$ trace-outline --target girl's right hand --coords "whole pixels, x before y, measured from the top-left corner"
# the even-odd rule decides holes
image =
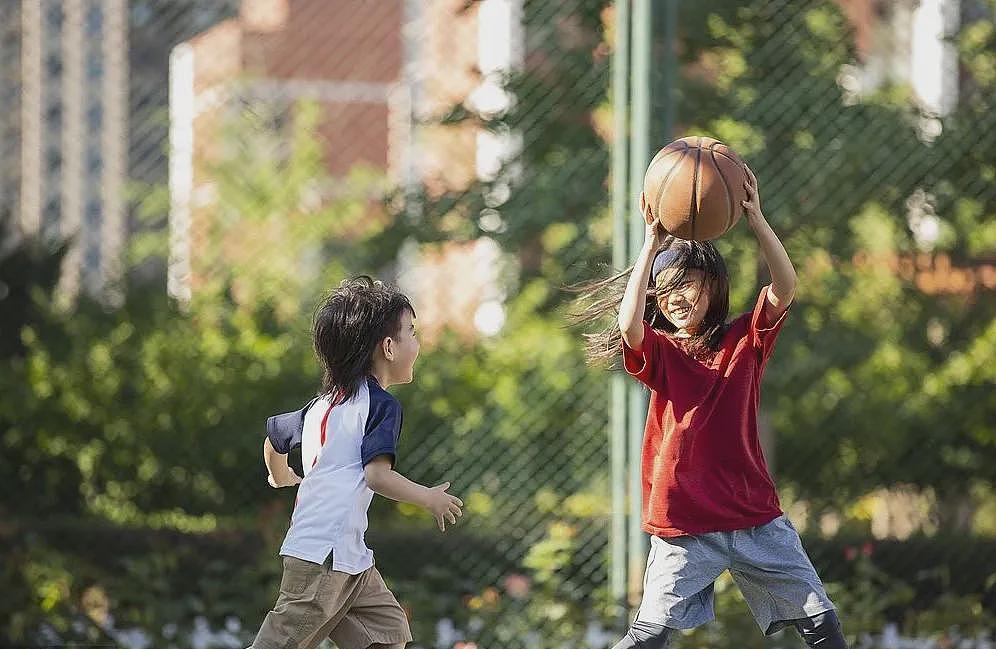
[[[645,245],[651,245],[654,251],[658,250],[668,234],[659,218],[654,217],[651,212],[649,207],[644,207],[644,219],[646,224],[645,237]]]
[[[645,235],[645,244],[652,246],[655,252],[659,247],[667,234],[666,230],[658,217],[654,217],[650,206],[646,201],[645,195],[641,191],[640,200],[640,204],[646,226]]]

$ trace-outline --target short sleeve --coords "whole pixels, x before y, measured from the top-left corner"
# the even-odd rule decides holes
[[[381,455],[389,455],[393,468],[395,462],[397,445],[400,434],[402,421],[402,411],[400,403],[383,390],[372,391],[370,397],[370,408],[361,445],[361,462],[364,467],[375,458]]]
[[[773,350],[775,341],[785,321],[791,305],[774,322],[770,322],[769,315],[770,305],[768,304],[767,295],[770,288],[770,284],[761,290],[751,316],[749,334],[752,345],[762,353],[762,358],[766,362]]]
[[[314,398],[302,408],[298,410],[269,417],[266,423],[266,432],[272,446],[278,453],[285,454],[301,445],[305,416],[309,409],[318,399]]]
[[[664,335],[643,321],[644,335],[641,351],[635,351],[623,341],[623,362],[626,372],[652,389],[657,390],[663,387],[663,363],[664,347],[667,343],[663,339]]]

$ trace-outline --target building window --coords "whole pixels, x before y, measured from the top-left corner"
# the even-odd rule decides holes
[[[103,75],[103,60],[98,56],[91,56],[87,62],[87,75],[89,80],[94,81],[99,80]]]
[[[98,5],[92,4],[87,12],[86,23],[87,36],[91,38],[97,38],[101,37],[103,18],[102,8]]]
[[[53,148],[48,150],[46,155],[48,170],[50,174],[57,174],[61,171],[62,163],[62,158],[61,151]]]
[[[91,199],[87,204],[85,215],[85,222],[88,227],[96,227],[100,225],[101,205],[98,199]]]
[[[100,265],[100,251],[98,245],[92,245],[87,247],[85,259],[85,265],[87,270],[91,272],[95,272],[99,271]]]
[[[46,116],[46,121],[50,123],[49,125],[58,126],[57,122],[61,122],[62,118],[62,106],[61,102],[52,102],[47,108],[45,118]]]
[[[21,96],[22,90],[22,85],[19,79],[11,79],[8,77],[4,82],[4,89],[8,91],[3,93],[5,101],[11,101]]]
[[[55,54],[50,54],[46,59],[46,70],[48,75],[53,78],[61,76],[63,65],[60,57]]]
[[[63,24],[64,15],[61,2],[52,2],[48,4],[48,9],[46,13],[46,20],[49,28],[53,31],[60,32]]]
[[[95,177],[100,175],[102,168],[102,158],[100,152],[97,150],[90,150],[87,157],[87,172]]]
[[[59,225],[61,214],[61,202],[58,196],[52,196],[46,203],[43,211],[42,226],[42,234],[44,238],[51,240],[58,236],[59,232]]]
[[[88,126],[92,131],[96,131],[100,129],[102,125],[102,104],[96,103],[90,106],[87,111],[87,120]]]

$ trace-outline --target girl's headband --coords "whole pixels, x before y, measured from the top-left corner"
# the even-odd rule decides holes
[[[662,249],[656,255],[653,261],[651,277],[655,280],[662,271],[668,268],[676,267],[682,255],[676,249]]]
[[[696,268],[702,271],[701,264],[695,255],[690,255],[686,252],[675,248],[667,248],[659,251],[653,260],[651,277],[655,280],[662,271],[669,268],[683,267],[688,268]]]

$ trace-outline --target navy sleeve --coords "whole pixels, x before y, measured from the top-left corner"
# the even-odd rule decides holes
[[[375,458],[382,455],[389,455],[393,469],[396,457],[396,449],[401,430],[402,418],[402,410],[399,402],[393,397],[381,389],[377,388],[370,391],[370,408],[361,445],[361,462],[364,467]]]
[[[266,431],[272,445],[278,453],[285,454],[301,445],[304,422],[307,411],[317,400],[317,398],[312,400],[302,408],[296,411],[276,415],[268,418],[266,424]]]

